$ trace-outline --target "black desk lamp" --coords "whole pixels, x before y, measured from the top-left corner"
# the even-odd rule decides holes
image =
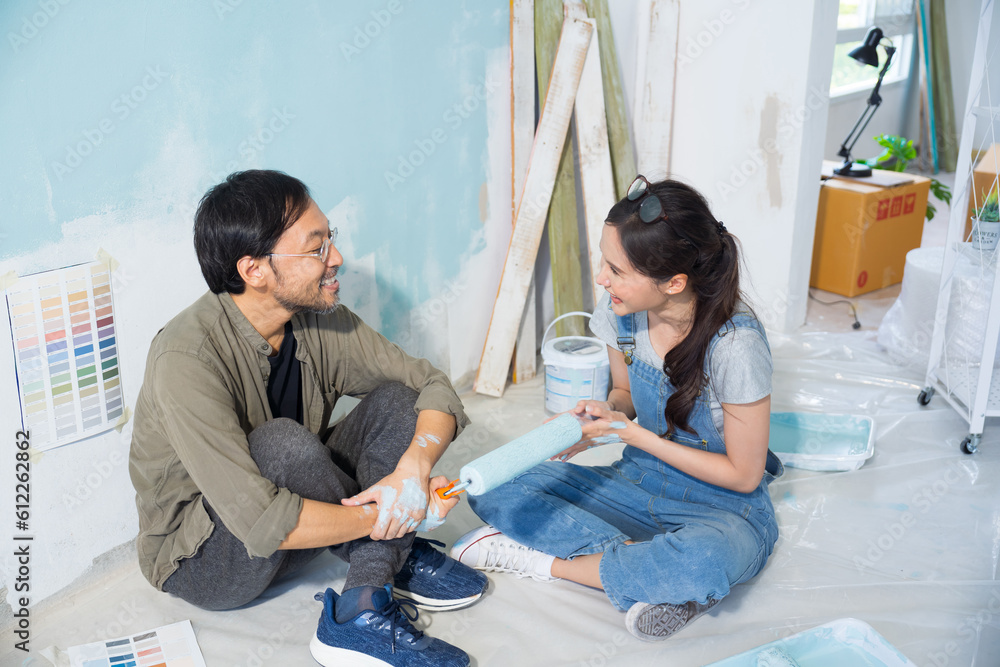
[[[887,56],[873,90],[867,101],[867,105],[854,127],[842,144],[837,156],[845,158],[842,166],[834,170],[834,174],[845,176],[864,177],[872,175],[872,171],[869,167],[855,165],[851,156],[851,152],[856,142],[882,101],[879,91],[883,79],[890,65],[895,49],[891,44],[882,46]],[[863,44],[850,52],[849,56],[864,65],[878,67],[878,56],[876,48],[883,38],[883,31],[877,27],[871,27],[867,33]]]

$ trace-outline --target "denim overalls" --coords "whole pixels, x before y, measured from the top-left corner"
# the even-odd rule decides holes
[[[767,484],[783,472],[780,462],[769,450],[763,481],[748,495],[715,486],[685,474],[642,450],[626,445],[621,458],[610,466],[584,466],[559,462],[545,462],[486,494],[469,498],[470,505],[480,517],[518,542],[563,559],[603,552],[599,577],[613,605],[624,611],[636,602],[680,604],[692,600],[702,603],[728,595],[731,586],[749,580],[762,569],[777,539],[778,531]],[[639,425],[660,435],[667,433],[663,408],[674,389],[662,370],[634,357],[634,315],[618,316],[618,346],[626,356],[632,397]],[[709,390],[704,388],[687,422],[697,434],[681,431],[668,436],[680,444],[725,454],[725,443],[712,421]],[[751,328],[765,335],[760,323],[749,313],[737,313],[714,337],[705,358],[706,375],[712,353],[720,339],[738,327]]]

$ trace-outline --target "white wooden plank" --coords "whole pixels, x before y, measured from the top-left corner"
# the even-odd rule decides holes
[[[534,17],[533,0],[511,0],[510,7],[511,147],[512,180],[511,223],[515,225],[517,205],[524,186],[535,130],[535,70],[534,47]],[[534,277],[529,286],[515,348],[513,381],[518,383],[533,379],[536,374],[536,306]]]
[[[637,165],[639,172],[652,179],[659,179],[670,175],[670,159],[679,22],[679,0],[651,0],[648,17],[640,16],[640,29],[648,23],[648,33],[640,37],[639,43],[645,42],[645,49],[638,54],[641,64],[637,69],[637,77],[636,97],[638,105],[635,117],[635,136],[637,151]]]
[[[610,150],[601,71],[599,37],[595,19],[586,19],[594,31],[586,59],[575,103],[575,124],[581,174],[581,184],[590,263],[591,279],[595,306],[604,290],[595,283],[600,270],[601,255],[599,245],[602,229],[608,212],[616,201],[615,187]]]
[[[583,0],[563,0],[564,12],[564,18],[587,19],[587,11]]]
[[[563,25],[554,65],[535,137],[524,187],[516,216],[516,220],[475,384],[475,390],[486,395],[499,396],[503,393],[524,306],[564,143],[566,138],[574,103],[593,29],[587,22],[576,19],[566,19]]]
[[[650,23],[651,0],[638,0],[636,8],[636,35],[635,40],[636,54],[631,117],[632,123],[633,145],[637,146],[643,134],[641,125],[644,115],[642,111],[644,102],[643,93],[647,77],[645,72]],[[639,168],[637,163],[635,169]]]

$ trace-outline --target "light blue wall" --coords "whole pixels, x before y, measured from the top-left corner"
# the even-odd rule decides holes
[[[62,239],[62,223],[107,211],[150,206],[163,212],[157,223],[189,227],[197,196],[232,170],[261,167],[281,169],[306,181],[324,211],[351,195],[359,205],[358,226],[350,236],[357,256],[375,252],[393,272],[378,273],[381,326],[390,337],[397,333],[399,316],[437,292],[457,271],[481,224],[479,197],[486,174],[485,60],[487,51],[506,44],[508,28],[507,2],[380,0],[374,2],[302,0],[270,3],[234,0],[132,1],[6,0],[0,7],[0,25],[5,38],[0,59],[0,116],[0,260],[8,260]],[[420,164],[401,183],[386,177],[412,156]],[[78,248],[80,258],[66,257],[67,262],[90,260],[97,248]],[[21,267],[21,271],[54,268],[50,266]]]

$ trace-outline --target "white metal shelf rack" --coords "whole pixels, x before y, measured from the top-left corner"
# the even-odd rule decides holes
[[[989,68],[997,50],[989,45],[994,0],[983,0],[971,73],[969,93],[963,123],[935,321],[925,385],[917,400],[924,406],[938,393],[969,423],[969,432],[962,442],[962,451],[972,454],[979,446],[986,418],[1000,416],[1000,372],[994,369],[1000,337],[1000,274],[997,270],[997,250],[989,251],[974,250],[964,237],[969,196],[978,203],[979,195],[972,186],[972,150],[978,134],[981,150],[997,142],[996,126],[1000,117],[1000,107],[994,104],[990,93]],[[964,263],[963,269],[971,270],[971,279],[955,280],[959,261]],[[983,317],[967,316],[977,306]],[[990,307],[984,310],[981,305],[988,302]]]

